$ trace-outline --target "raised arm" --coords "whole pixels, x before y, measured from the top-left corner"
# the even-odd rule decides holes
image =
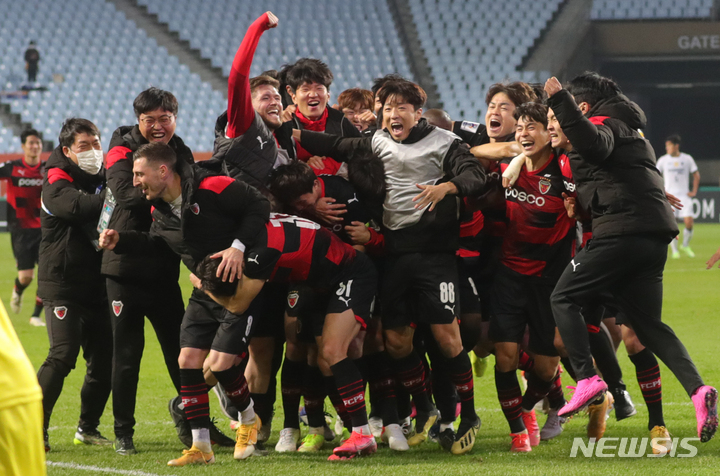
[[[364,149],[368,152],[372,153],[372,137],[345,138],[326,133],[304,130],[293,129],[293,138],[301,144],[304,149],[315,156],[330,157],[339,161],[345,161],[347,157],[351,157],[356,150]]]
[[[249,77],[251,64],[260,38],[263,32],[278,25],[278,19],[271,12],[267,12],[262,15],[249,27],[233,61],[228,81],[228,117],[227,136],[234,139],[247,131],[255,117],[255,112],[252,105]]]

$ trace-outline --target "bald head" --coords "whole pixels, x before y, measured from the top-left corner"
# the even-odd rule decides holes
[[[423,116],[430,124],[435,126],[449,131],[452,130],[452,121],[448,113],[441,109],[429,109],[424,112]]]

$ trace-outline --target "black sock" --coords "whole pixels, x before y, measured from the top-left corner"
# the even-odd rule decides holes
[[[342,398],[338,392],[337,385],[334,376],[324,376],[326,391],[335,409],[338,416],[342,421],[345,428],[352,432],[352,424],[349,413],[346,408]]]
[[[446,359],[439,359],[442,361],[436,362],[436,358],[433,362],[433,367],[431,376],[432,388],[432,393],[436,406],[440,413],[440,422],[445,423],[455,422],[456,418],[456,411],[458,399],[452,379],[450,375]]]
[[[37,296],[36,295],[35,302],[35,307],[34,309],[31,317],[40,317],[40,315],[43,309],[43,303],[41,299]]]
[[[519,354],[518,369],[525,372],[531,371],[534,367],[534,361],[533,357],[526,353],[523,349],[519,349]]]
[[[252,401],[250,395],[248,385],[243,372],[243,365],[237,365],[223,371],[214,371],[213,374],[225,390],[226,394],[235,407],[240,411],[246,410]]]
[[[284,416],[284,424],[283,428],[290,428],[299,429],[298,411],[302,394],[302,386],[305,369],[307,365],[305,361],[293,361],[285,358],[282,366],[281,379],[281,384],[282,400]]]
[[[474,421],[477,417],[474,406],[474,385],[472,368],[467,352],[463,349],[457,356],[447,361],[448,371],[450,377],[455,387],[461,406],[461,417],[467,421]]]
[[[542,380],[533,372],[526,372],[525,374],[527,381],[527,388],[522,400],[522,410],[531,411],[534,407],[536,403],[544,399],[548,394],[553,383],[553,380],[547,382]]]
[[[648,409],[649,417],[648,429],[650,430],[655,426],[665,426],[662,404],[662,389],[660,371],[658,362],[655,356],[649,349],[645,348],[642,352],[629,356],[636,368],[636,373],[639,385]]]
[[[326,395],[324,377],[318,366],[307,366],[303,383],[303,394],[305,409],[308,421],[308,426],[316,428],[325,426],[324,403]]]
[[[24,291],[29,285],[30,284],[26,285],[21,284],[21,283],[17,277],[15,279],[15,288],[18,294],[21,295]]]
[[[191,429],[210,428],[208,393],[208,387],[205,381],[202,369],[180,369],[181,389],[180,394],[185,414]]]
[[[516,371],[504,372],[499,372],[496,367],[495,372],[495,381],[499,399],[502,410],[510,427],[511,433],[520,433],[526,429],[521,416],[522,409],[521,406],[522,399],[521,390],[517,378]]]
[[[395,394],[396,383],[389,362],[389,356],[384,352],[377,352],[366,355],[366,360],[369,368],[374,370],[370,373],[368,382],[369,392],[372,409],[371,415],[378,416],[383,420],[383,426],[399,423],[396,393]]]
[[[617,358],[614,347],[607,335],[600,327],[588,325],[588,334],[591,352],[595,360],[596,365],[603,378],[610,388],[618,388],[625,389],[625,385],[622,379],[622,373]]]
[[[407,392],[411,394],[418,410],[424,412],[429,412],[433,410],[433,406],[430,400],[425,381],[426,379],[425,367],[419,356],[413,351],[406,357],[399,359],[392,359],[393,366],[396,372],[396,378],[403,386]]]
[[[555,376],[551,384],[547,397],[549,402],[550,408],[554,410],[558,410],[564,406],[566,402],[564,396],[560,372],[558,371]]]
[[[272,420],[273,405],[270,402],[270,396],[267,392],[265,393],[250,393],[250,398],[252,399],[255,413],[260,419],[262,423],[269,422]]]
[[[331,366],[331,369],[337,386],[338,392],[342,399],[351,421],[353,427],[357,428],[368,424],[365,402],[365,383],[358,369],[350,358],[346,358]]]

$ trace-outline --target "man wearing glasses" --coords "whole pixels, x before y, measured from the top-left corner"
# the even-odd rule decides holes
[[[167,247],[153,252],[120,254],[106,250],[103,257],[102,272],[107,281],[107,291],[113,330],[114,350],[112,387],[113,393],[113,411],[115,422],[115,450],[123,456],[136,453],[132,438],[135,421],[134,416],[139,369],[144,345],[144,316],[150,320],[159,341],[170,377],[179,395],[180,389],[180,373],[178,363],[180,325],[185,311],[179,284],[179,257]],[[166,142],[175,152],[179,160],[194,163],[192,152],[175,133],[178,102],[173,93],[152,87],[138,94],[133,104],[138,124],[133,126],[121,126],[114,132],[107,157],[107,177],[109,191],[117,202],[107,227],[114,230],[148,232],[151,224],[151,206],[140,189],[133,186],[133,153],[142,145],[152,142]]]

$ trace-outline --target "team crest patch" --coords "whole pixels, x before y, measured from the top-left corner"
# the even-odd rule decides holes
[[[299,298],[299,294],[296,292],[291,292],[293,293],[289,293],[287,298],[289,307],[293,308],[295,307],[297,303]]]
[[[195,203],[190,206],[190,210],[196,215],[198,215],[200,211],[199,205],[196,203]]]
[[[123,305],[122,301],[112,301],[112,307],[113,313],[117,316],[119,316],[122,311],[123,307]]]
[[[54,307],[54,314],[59,320],[63,320],[66,317],[67,313],[67,308],[64,306]]]
[[[547,180],[540,180],[539,183],[539,189],[542,194],[544,194],[548,193],[551,187],[551,182]]]

